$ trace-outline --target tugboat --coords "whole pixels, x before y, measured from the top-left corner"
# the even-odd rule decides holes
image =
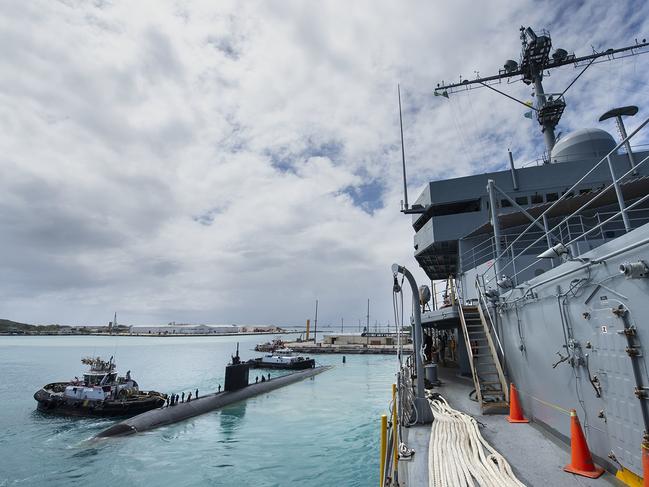
[[[311,358],[300,356],[291,356],[276,354],[266,354],[263,357],[252,359],[247,362],[251,368],[283,369],[292,370],[301,370],[315,367],[315,360]]]
[[[256,345],[254,350],[260,352],[274,352],[278,349],[284,348],[284,343],[280,338],[276,338],[269,342],[262,343]]]
[[[81,359],[82,364],[89,366],[89,370],[83,374],[83,380],[76,378],[69,382],[58,382],[47,384],[33,395],[38,404],[37,409],[44,412],[74,416],[131,416],[163,406],[166,399],[166,395],[153,391],[140,391],[137,382],[132,379],[129,370],[124,377],[119,377],[112,356],[108,362],[98,357]]]

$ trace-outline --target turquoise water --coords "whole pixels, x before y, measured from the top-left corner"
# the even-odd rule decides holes
[[[397,360],[390,356],[348,356],[344,365],[339,355],[315,356],[320,364],[334,364],[335,368],[316,377],[180,423],[130,437],[89,442],[92,436],[112,424],[113,420],[57,417],[38,413],[32,394],[45,383],[70,379],[82,372],[81,357],[89,355],[114,356],[122,373],[129,369],[142,388],[177,393],[197,389],[204,394],[222,384],[224,367],[239,340],[243,359],[258,355],[251,350],[257,342],[266,341],[266,337],[119,337],[0,337],[0,486],[58,485],[239,486],[368,486],[378,484],[378,452],[379,418],[387,409]]]

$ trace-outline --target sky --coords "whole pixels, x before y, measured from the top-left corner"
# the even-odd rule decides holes
[[[505,168],[510,147],[519,166],[540,156],[543,146],[537,122],[523,118],[524,108],[484,88],[446,98],[432,96],[437,82],[497,73],[506,59],[519,59],[519,26],[550,30],[554,46],[582,55],[649,37],[649,3],[638,1],[551,2],[530,0],[477,2],[379,1],[125,1],[35,0],[0,4],[0,317],[29,323],[106,324],[117,311],[119,322],[138,325],[172,322],[298,325],[313,317],[315,300],[319,300],[319,323],[356,323],[366,315],[367,298],[371,300],[370,322],[393,323],[391,263],[397,262],[413,270],[419,283],[428,282],[414,260],[411,221],[399,212],[402,191],[397,84],[401,84],[410,201],[416,200],[426,182]],[[601,127],[618,136],[611,122],[597,123],[598,115],[615,106],[638,104],[641,113],[627,124],[629,131],[646,116],[648,94],[647,54],[592,66],[566,94],[567,108],[558,131],[565,133],[583,127]],[[568,65],[545,80],[546,91],[562,91],[579,71]],[[500,87],[520,99],[530,99],[530,88],[519,82]]]

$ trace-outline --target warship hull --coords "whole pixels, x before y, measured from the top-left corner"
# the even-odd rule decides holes
[[[546,426],[566,441],[570,439],[570,417],[566,412],[574,408],[581,419],[591,452],[614,471],[619,464],[635,472],[642,472],[641,448],[647,403],[643,393],[647,378],[645,368],[634,370],[635,350],[641,351],[643,344],[649,344],[649,330],[645,319],[649,311],[649,278],[626,278],[620,271],[620,265],[649,259],[649,224],[633,231],[582,255],[581,261],[567,261],[503,296],[504,301],[514,301],[529,291],[528,297],[500,310],[498,327],[505,358],[504,364],[510,381],[516,384],[526,413],[531,419]]]

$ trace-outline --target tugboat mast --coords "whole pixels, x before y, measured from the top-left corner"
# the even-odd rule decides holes
[[[578,57],[558,47],[550,56],[552,45],[550,34],[544,29],[538,36],[531,27],[520,27],[520,34],[522,48],[519,62],[507,60],[497,75],[473,79],[462,79],[457,83],[439,83],[434,91],[435,96],[443,96],[448,98],[449,94],[485,86],[521,104],[528,106],[526,103],[496,89],[492,85],[507,79],[509,84],[511,78],[519,76],[525,84],[534,86],[535,106],[529,108],[535,111],[543,134],[547,152],[550,153],[556,141],[555,130],[566,106],[564,94],[584,72],[592,64],[645,53],[649,43],[643,38],[641,43],[636,40],[635,44],[617,49],[608,49],[602,52],[594,52],[590,55]],[[569,64],[584,68],[562,93],[546,93],[542,83],[545,72]],[[615,55],[625,53],[619,57]]]

